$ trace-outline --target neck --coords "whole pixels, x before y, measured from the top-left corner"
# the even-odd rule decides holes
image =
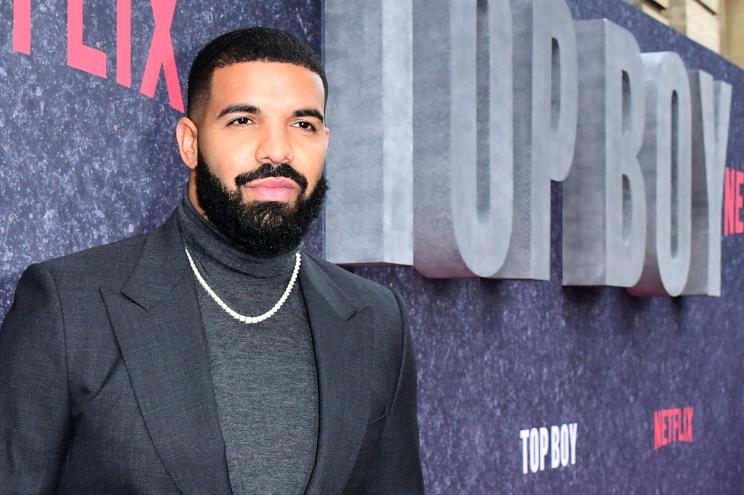
[[[230,269],[261,278],[269,278],[277,276],[285,276],[291,273],[295,262],[295,255],[300,246],[288,252],[267,256],[259,256],[248,253],[221,233],[197,208],[192,200],[189,187],[188,193],[185,189],[178,207],[178,218],[182,233],[187,246],[199,258],[205,256]]]
[[[186,191],[186,195],[192,207],[205,219],[207,218],[206,212],[202,209],[197,197],[196,185],[195,172],[191,172],[188,182]]]

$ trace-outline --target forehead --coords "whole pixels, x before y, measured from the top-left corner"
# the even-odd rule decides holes
[[[263,107],[270,105],[284,105],[302,107],[315,107],[319,110],[323,109],[324,91],[322,80],[318,74],[302,66],[287,63],[252,61],[228,65],[215,70],[211,80],[209,106],[212,111],[217,111],[227,105],[238,103],[252,104]]]

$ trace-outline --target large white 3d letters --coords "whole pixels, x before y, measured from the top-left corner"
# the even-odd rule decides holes
[[[511,14],[508,0],[482,0],[467,2],[452,2],[448,0],[414,0],[414,267],[426,277],[437,278],[479,276],[493,278],[505,258],[512,227],[512,86],[511,70],[512,50]]]
[[[325,220],[325,256],[341,264],[408,264],[428,278],[468,277],[550,279],[551,181],[562,181],[562,243],[563,285],[626,287],[635,295],[721,295],[721,213],[732,87],[701,71],[687,71],[681,57],[671,52],[642,54],[633,34],[608,20],[574,21],[564,0],[382,0],[378,2],[325,1],[325,61],[331,87],[327,116],[333,132],[326,171],[330,184]]]
[[[410,0],[383,0],[372,2],[350,2],[346,0],[324,0],[326,67],[330,87],[327,114],[331,137],[325,172],[330,185],[325,212],[325,238],[326,258],[337,263],[388,263],[411,265],[413,260],[412,75],[412,13]]]
[[[683,294],[688,295],[700,295],[721,296],[721,211],[723,195],[723,181],[728,139],[732,89],[730,85],[720,81],[714,81],[711,75],[701,71],[689,71],[692,102],[692,233],[690,273]]]
[[[577,119],[577,53],[574,23],[567,5],[561,0],[511,0],[514,22],[514,157],[515,161],[514,178],[515,189],[513,230],[507,259],[498,274],[498,278],[524,278],[548,280],[550,275],[551,180],[563,181],[569,173],[574,155]]]
[[[568,285],[601,285],[629,287],[635,284],[641,274],[646,236],[646,203],[644,195],[644,180],[637,157],[643,141],[644,121],[644,105],[643,68],[640,51],[636,41],[629,32],[606,20],[576,22],[581,72],[579,76],[579,118],[577,144],[573,169],[563,186],[563,284]]]
[[[687,71],[680,57],[672,52],[643,54],[646,101],[646,129],[643,147],[639,156],[646,183],[646,197],[648,209],[646,254],[644,267],[640,280],[629,292],[638,295],[680,295],[689,274],[691,229],[691,110],[690,91]]]

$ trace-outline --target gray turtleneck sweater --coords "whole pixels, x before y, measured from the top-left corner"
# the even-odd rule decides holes
[[[218,413],[224,441],[231,485],[234,494],[288,495],[304,493],[315,462],[318,422],[317,377],[309,323],[298,281],[285,303],[275,315],[258,324],[244,324],[232,318],[214,302],[195,280],[207,340]],[[273,257],[255,257],[242,252],[196,211],[185,193],[178,207],[178,219],[185,242],[199,271],[210,287],[230,308],[244,315],[257,316],[272,308],[286,289],[294,267],[296,251]]]

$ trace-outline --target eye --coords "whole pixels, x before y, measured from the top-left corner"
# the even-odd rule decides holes
[[[230,121],[228,125],[232,125],[243,126],[253,124],[253,120],[248,117],[244,116],[243,117],[239,117],[231,121]]]
[[[314,132],[317,130],[316,126],[311,123],[307,121],[300,121],[293,124],[293,125],[307,131]]]

